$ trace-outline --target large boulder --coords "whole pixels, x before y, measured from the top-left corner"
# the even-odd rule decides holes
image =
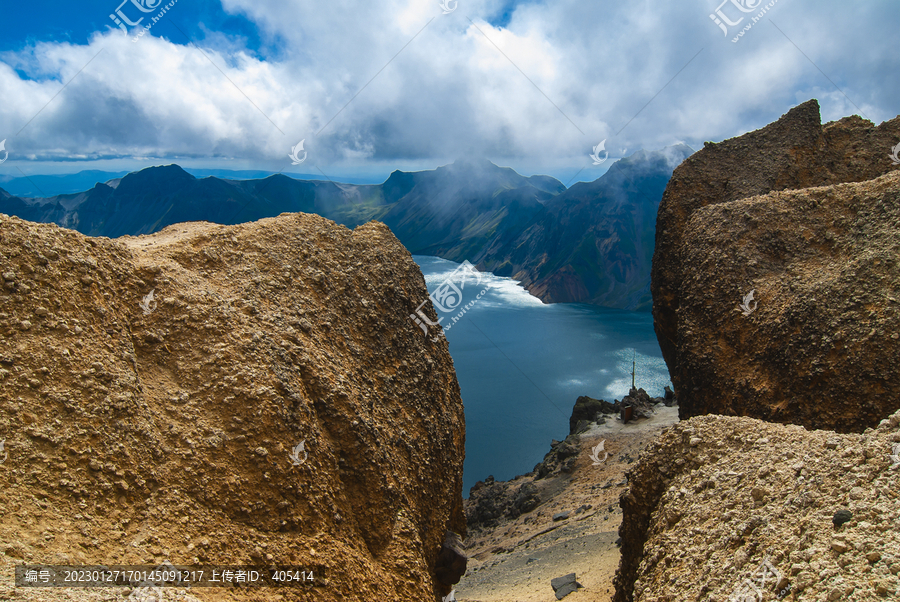
[[[766,128],[717,144],[709,144],[677,167],[660,204],[652,279],[655,329],[676,391],[682,418],[708,413],[734,414],[842,431],[863,430],[900,406],[900,209],[900,169],[888,156],[900,137],[900,118],[876,126],[855,116],[821,126],[817,102],[808,101]]]
[[[900,594],[900,473],[896,470],[900,463],[900,415],[900,411],[862,435],[807,430],[799,426],[767,423],[755,419],[710,415],[679,422],[641,453],[639,462],[628,472],[628,488],[619,500],[623,511],[621,527],[622,554],[615,580],[614,602],[765,600],[896,600]]]
[[[464,451],[464,410],[446,341],[428,341],[409,317],[428,295],[422,275],[410,255],[383,224],[371,223],[351,231],[316,215],[288,214],[259,222],[227,227],[204,223],[177,224],[151,236],[109,240],[0,215],[0,437],[8,454],[0,469],[0,572],[11,575],[14,562],[99,564],[290,565],[314,568],[316,592],[287,588],[279,591],[282,600],[438,600],[460,574],[460,558],[448,551],[447,532],[466,533],[461,494]],[[40,598],[46,600],[96,594],[79,590],[42,590]],[[250,590],[234,599],[259,599]]]

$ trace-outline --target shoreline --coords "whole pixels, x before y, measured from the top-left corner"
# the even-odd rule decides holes
[[[481,522],[469,522],[469,533],[465,541],[469,567],[456,587],[456,599],[462,602],[543,602],[554,593],[549,580],[574,572],[582,586],[571,600],[609,602],[614,592],[612,582],[621,557],[617,542],[622,515],[618,497],[627,485],[626,474],[646,446],[658,438],[662,431],[678,423],[678,407],[658,404],[652,415],[622,424],[618,417],[610,419],[554,443],[542,464],[549,462],[554,468],[541,478],[537,469],[507,481],[483,480],[474,485],[464,504],[467,517],[478,516]],[[604,440],[606,459],[597,466],[590,457],[591,449]],[[568,466],[551,455],[562,447],[568,456]]]

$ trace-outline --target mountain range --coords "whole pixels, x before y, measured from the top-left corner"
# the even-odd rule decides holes
[[[22,197],[49,196],[78,193],[92,187],[98,182],[104,182],[125,176],[130,171],[119,171],[86,170],[75,173],[67,174],[41,174],[17,177],[0,174],[0,187],[13,195]],[[223,179],[238,180],[261,179],[274,175],[274,171],[251,170],[203,169],[184,166],[185,171],[199,178],[213,176]],[[371,178],[348,178],[341,178],[343,183],[363,184],[372,183]],[[310,174],[290,173],[291,178],[302,180],[319,178]]]
[[[299,180],[283,175],[244,180],[194,176],[177,165],[152,167],[101,183],[86,191],[42,198],[18,197],[0,189],[0,211],[36,222],[50,222],[88,235],[110,237],[149,234],[176,223],[194,221],[235,224],[291,212],[316,213],[351,228],[375,219],[386,224],[412,254],[437,256],[459,262],[467,260],[481,268],[522,281],[528,290],[546,302],[581,302],[633,310],[650,310],[649,282],[657,209],[664,189],[675,167],[692,152],[681,144],[658,151],[642,151],[614,163],[606,174],[593,182],[577,184],[568,189],[552,176],[525,176],[484,159],[462,159],[431,171],[393,172],[383,184],[350,184],[319,180]]]

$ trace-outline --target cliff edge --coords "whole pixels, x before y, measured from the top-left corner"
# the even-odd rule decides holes
[[[266,600],[438,600],[462,572],[443,544],[448,531],[466,532],[461,493],[464,452],[464,410],[446,341],[428,342],[408,316],[427,296],[424,279],[410,255],[383,224],[371,223],[351,231],[316,215],[288,214],[254,223],[226,227],[205,223],[177,224],[153,235],[109,240],[0,215],[0,408],[0,435],[7,455],[0,467],[0,592],[22,600],[91,599],[85,590],[12,589],[12,565],[19,563],[75,564],[288,565],[309,567],[315,574],[315,589],[285,588]],[[190,595],[218,600],[222,590],[202,589]],[[256,599],[257,593],[237,593],[226,599]],[[119,588],[103,599],[118,599],[129,593]]]

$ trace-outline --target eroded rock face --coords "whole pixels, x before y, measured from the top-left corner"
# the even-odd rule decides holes
[[[628,473],[629,487],[619,500],[624,511],[621,527],[622,555],[615,581],[615,602],[714,600],[743,599],[742,595],[758,596],[745,580],[750,579],[765,599],[812,600],[894,600],[900,593],[900,467],[900,415],[899,411],[862,435],[807,430],[798,426],[773,424],[747,418],[702,416],[678,423],[643,452],[637,465]],[[841,511],[851,517],[844,523],[836,518]]]
[[[733,414],[844,431],[860,431],[900,407],[900,170],[889,158],[890,149],[900,140],[900,117],[876,127],[856,116],[822,126],[815,100],[794,109],[780,120],[756,132],[704,148],[678,167],[666,190],[659,211],[652,283],[656,332],[677,393],[682,418],[708,413]],[[751,291],[755,294],[746,311],[738,307]]]
[[[314,568],[318,581],[315,600],[437,600],[451,589],[434,576],[447,531],[466,533],[461,494],[464,451],[464,411],[446,341],[429,342],[409,316],[427,295],[423,277],[411,257],[383,224],[371,223],[351,231],[315,215],[287,214],[255,223],[226,227],[203,223],[178,224],[151,236],[111,240],[88,238],[72,231],[0,216],[0,274],[0,437],[9,456],[0,467],[0,538],[14,553],[0,556],[5,576],[17,558],[37,563],[210,564],[300,565]],[[308,600],[304,591],[283,590],[284,600]],[[458,557],[440,571],[443,577],[458,575]]]

